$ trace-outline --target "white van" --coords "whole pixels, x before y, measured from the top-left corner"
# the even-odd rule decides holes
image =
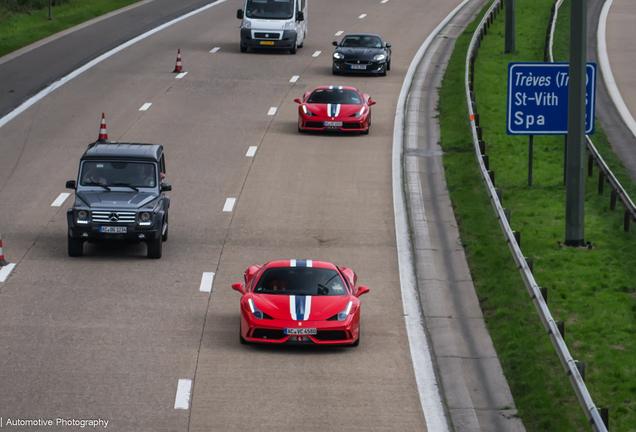
[[[302,48],[307,31],[307,0],[245,0],[244,9],[237,10],[237,18],[242,19],[240,48],[243,53],[252,47],[289,49],[291,54],[296,54],[297,48]]]

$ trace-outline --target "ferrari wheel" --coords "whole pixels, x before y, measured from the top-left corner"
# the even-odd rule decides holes
[[[249,345],[250,343],[242,337],[241,332],[240,325],[239,327],[239,341],[241,345]]]
[[[353,344],[349,345],[351,347],[355,347],[359,346],[360,342],[360,331],[358,334],[358,338],[356,340]]]
[[[371,121],[371,117],[369,117],[368,125],[367,129],[360,132],[360,133],[364,135],[368,135],[370,131]]]
[[[302,127],[298,126],[298,132],[300,133],[304,133],[305,131],[300,128]]]

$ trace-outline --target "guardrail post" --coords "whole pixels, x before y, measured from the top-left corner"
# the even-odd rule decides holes
[[[616,190],[612,189],[610,203],[610,210],[615,211],[616,208],[617,194]]]
[[[485,142],[482,140],[480,140],[478,141],[481,155],[484,155],[486,153],[486,149]]]
[[[474,115],[474,121],[476,126],[479,126],[479,115],[480,114],[476,113]]]
[[[471,101],[471,105],[473,113],[477,113],[478,109],[477,111],[477,103],[473,101],[472,103]]]
[[[592,154],[588,155],[588,177],[592,177],[593,175],[593,170],[594,160]]]
[[[500,205],[502,204],[502,189],[500,188],[496,188],[496,191],[497,195]]]
[[[477,136],[478,136],[478,140],[482,140],[482,128],[477,126],[476,128]]]
[[[482,156],[483,162],[487,171],[489,171],[489,157],[488,155],[484,155]]]
[[[520,231],[513,231],[514,236],[518,246],[521,248],[521,235]]]
[[[540,289],[542,296],[543,297],[545,302],[547,303],[548,299],[548,292],[547,288],[543,287],[540,288]]]
[[[526,263],[528,266],[531,273],[533,273],[533,258],[531,257],[525,257]]]
[[[507,3],[506,8],[505,36],[505,53],[509,53],[515,51],[515,29],[516,25],[515,20],[515,11],[516,7],[515,0],[506,0]]]
[[[604,175],[602,171],[599,171],[598,191],[599,196],[600,195],[603,195],[604,181]]]
[[[625,209],[624,214],[624,230],[625,232],[629,232],[630,220],[630,214],[629,210]]]
[[[494,170],[492,171],[488,171],[489,177],[494,188],[495,184],[495,172]]]
[[[563,321],[557,321],[557,327],[562,337],[563,338],[564,338],[565,328],[565,322]]]
[[[607,430],[608,429],[609,431],[609,409],[607,408],[600,408],[600,415],[603,422]]]
[[[507,208],[503,210],[506,217],[508,223],[510,226],[511,218],[511,210]]]
[[[580,361],[576,360],[575,363],[580,374],[583,380],[584,382],[585,380],[585,363],[584,361]]]

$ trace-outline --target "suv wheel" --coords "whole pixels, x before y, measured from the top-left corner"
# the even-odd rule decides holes
[[[76,239],[71,237],[70,233],[67,234],[68,244],[68,255],[71,257],[79,257],[83,255],[83,245],[84,241],[80,239]]]
[[[165,231],[162,235],[162,241],[164,241],[164,242],[168,240],[168,232],[169,228],[168,219],[168,214],[167,212],[163,223],[165,226]],[[162,225],[162,229],[163,231],[163,227]]]
[[[162,258],[162,236],[158,235],[156,238],[147,243],[147,254],[148,258],[157,259]]]

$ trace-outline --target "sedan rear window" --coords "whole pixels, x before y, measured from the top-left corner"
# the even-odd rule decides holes
[[[332,269],[305,267],[276,267],[267,269],[262,275],[258,281],[254,289],[254,293],[267,294],[290,295],[307,295],[318,296],[325,295],[330,296],[347,295],[348,291],[344,282],[337,271]]]
[[[358,105],[362,104],[361,98],[357,92],[353,90],[341,89],[316,89],[310,96],[307,102],[309,103],[328,104],[354,104]]]

